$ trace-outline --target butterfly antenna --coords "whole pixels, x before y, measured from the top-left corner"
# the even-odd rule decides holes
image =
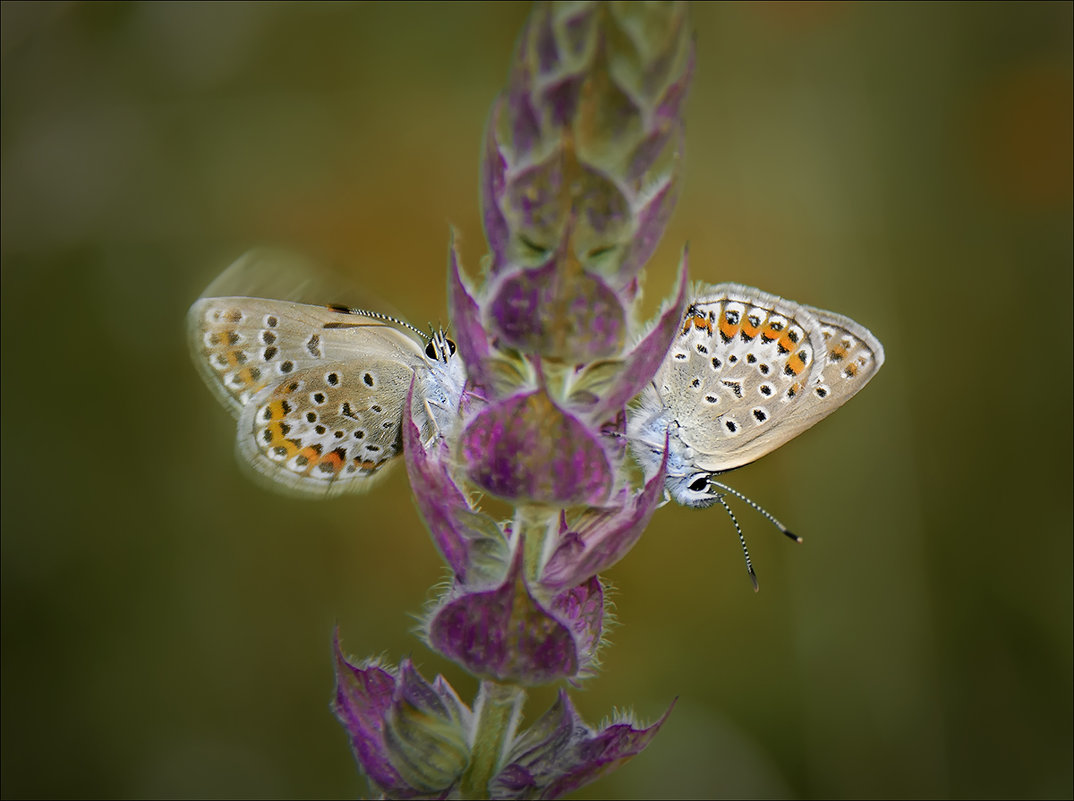
[[[718,488],[722,491],[732,495],[746,503],[767,519],[786,536],[798,543],[802,543],[802,538],[788,530],[781,522],[765,509],[751,499],[740,492],[728,486],[710,479],[709,483],[713,486]]]
[[[330,305],[329,308],[344,313],[361,315],[387,322],[403,327],[412,331],[422,338],[427,343],[429,339],[422,330],[399,318],[374,311],[364,309],[360,309],[339,305]]]
[[[717,495],[716,499],[723,507],[731,519],[738,534],[745,559],[747,570],[756,593],[759,589],[759,584],[756,576],[745,540],[743,532],[737,519],[730,507],[721,495]]]

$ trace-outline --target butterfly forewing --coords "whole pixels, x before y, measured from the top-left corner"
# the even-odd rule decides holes
[[[304,369],[329,362],[360,357],[381,357],[415,367],[423,363],[421,349],[411,338],[382,321],[341,309],[248,297],[199,298],[188,314],[188,333],[195,363],[212,390],[236,417],[257,393],[282,381]]]

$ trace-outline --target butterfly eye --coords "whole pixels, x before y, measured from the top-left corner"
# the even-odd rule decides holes
[[[698,492],[704,491],[709,485],[709,478],[707,474],[700,474],[687,486],[691,491]]]
[[[451,339],[446,339],[449,351],[449,355],[454,355],[457,349],[455,344]]]
[[[438,355],[437,350],[435,346],[435,342],[431,340],[425,347],[425,352],[428,357],[435,360],[438,359]]]

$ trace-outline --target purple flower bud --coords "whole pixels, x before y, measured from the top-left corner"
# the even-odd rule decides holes
[[[568,528],[565,513],[562,518],[559,543],[542,570],[540,580],[542,586],[551,589],[569,587],[612,566],[630,550],[640,537],[663,496],[667,454],[666,444],[659,470],[634,497],[608,509],[588,509],[577,516]]]
[[[482,678],[524,685],[536,685],[577,675],[599,639],[602,613],[594,613],[590,600],[602,604],[603,596],[599,583],[588,584],[569,598],[555,598],[550,606],[543,605],[532,595],[523,575],[523,548],[521,542],[504,583],[491,590],[473,591],[457,588],[459,594],[434,611],[428,624],[427,635],[431,646]]]
[[[680,263],[680,277],[678,295],[668,306],[649,332],[629,353],[621,358],[622,369],[601,395],[591,414],[594,419],[603,420],[610,414],[620,410],[648,384],[662,363],[677,331],[682,315],[687,283],[687,254],[684,250]]]
[[[460,356],[466,365],[469,383],[487,391],[492,388],[493,381],[490,362],[490,344],[486,333],[482,325],[480,308],[465,285],[461,273],[457,250],[453,239],[450,252],[448,276],[448,300],[454,333]]]
[[[392,703],[385,716],[383,739],[387,756],[403,780],[421,793],[439,793],[453,785],[468,764],[470,753],[468,738],[470,726],[470,712],[442,677],[438,676],[434,684],[427,683],[407,659],[400,666]]]
[[[491,797],[509,799],[532,798],[555,798],[580,788],[619,766],[643,750],[663,724],[671,710],[667,710],[657,722],[642,729],[626,719],[606,726],[599,731],[592,730],[581,720],[565,692],[561,690],[555,704],[525,732],[514,740],[508,753],[506,764],[490,785]]]
[[[576,647],[580,657],[579,679],[590,674],[597,660],[597,651],[600,645],[604,619],[604,588],[599,579],[594,575],[573,588],[560,593],[553,599],[552,610],[562,622],[568,625],[574,635]]]
[[[387,796],[395,798],[410,798],[419,794],[417,789],[405,782],[389,758],[383,735],[386,716],[391,705],[396,683],[394,675],[373,662],[366,662],[362,668],[352,665],[341,653],[337,634],[334,640],[336,683],[336,694],[332,704],[333,712],[349,734],[354,755],[361,769],[372,784]]]
[[[506,180],[507,160],[499,149],[493,128],[498,116],[498,107],[494,105],[485,139],[485,155],[482,163],[480,184],[481,198],[485,235],[490,249],[491,259],[491,269],[495,270],[507,261],[507,249],[510,243],[511,229],[497,201],[506,192]]]
[[[580,363],[618,355],[627,334],[627,306],[636,296],[638,273],[657,245],[675,201],[682,137],[681,105],[694,63],[684,4],[672,4],[653,9],[631,5],[575,3],[536,5],[522,36],[508,89],[492,109],[481,182],[486,232],[492,253],[486,320],[493,338],[510,347],[567,362]]]
[[[450,471],[451,461],[444,443],[436,441],[427,448],[421,440],[419,428],[410,414],[403,419],[404,458],[417,507],[440,553],[461,583],[487,582],[489,576],[501,576],[509,556],[507,542],[499,528],[492,519],[474,510],[452,477]],[[406,408],[413,410],[413,387],[412,383]]]
[[[337,635],[334,642],[336,670],[336,695],[332,704],[333,711],[350,735],[352,748],[362,771],[378,791],[391,798],[440,797],[456,783],[470,759],[470,737],[473,721],[471,712],[442,677],[438,676],[432,684],[426,682],[408,660],[403,660],[397,671],[391,671],[369,661],[360,666],[352,665],[341,653]]]
[[[470,421],[462,435],[461,450],[472,480],[490,493],[518,501],[532,501],[557,505],[598,504],[607,499],[613,489],[614,475],[599,432],[594,432],[584,422],[557,406],[544,391],[539,390],[509,398],[489,405]]]
[[[657,246],[669,220],[677,198],[677,182],[673,181],[674,175],[658,186],[650,186],[646,196],[638,200],[635,217],[636,221],[636,228],[629,244],[624,248],[620,269],[620,280],[624,281],[629,277],[634,277],[642,269]]]
[[[506,274],[491,293],[488,308],[490,324],[505,346],[567,362],[585,362],[619,354],[626,336],[626,313],[621,301],[604,280],[579,268],[570,255],[558,251],[544,266],[531,269],[519,269]]]

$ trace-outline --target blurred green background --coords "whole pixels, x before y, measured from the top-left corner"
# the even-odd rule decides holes
[[[234,425],[191,367],[182,330],[185,309],[217,273],[253,244],[285,245],[317,260],[420,325],[445,320],[444,273],[450,225],[458,226],[471,275],[484,251],[477,196],[478,153],[487,108],[506,76],[525,4],[2,4],[2,787],[4,797],[356,796],[367,792],[329,708],[333,625],[352,655],[413,656],[428,677],[441,670],[469,697],[476,683],[420,645],[410,629],[441,569],[397,471],[371,494],[314,504],[269,494],[246,480],[232,457]],[[697,6],[698,65],[689,104],[686,184],[648,277],[650,309],[672,283],[678,249],[689,240],[694,279],[739,281],[853,316],[883,340],[888,362],[868,389],[831,419],[731,479],[806,538],[795,547],[748,509],[740,509],[762,586],[752,593],[732,527],[722,512],[663,508],[636,549],[610,572],[619,622],[601,674],[574,698],[593,725],[618,704],[652,720],[679,697],[665,729],[642,757],[577,797],[1068,797],[1072,795],[1072,4],[778,4]],[[531,720],[552,697],[542,690],[526,712]]]

